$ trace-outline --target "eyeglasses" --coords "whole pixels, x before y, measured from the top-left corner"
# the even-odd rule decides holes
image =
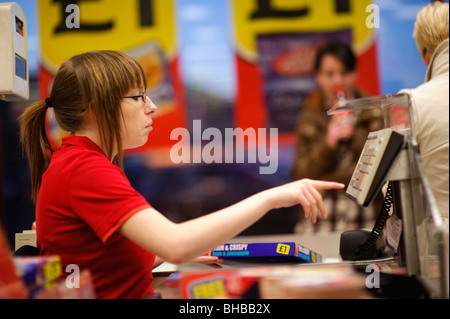
[[[145,90],[141,95],[130,96],[126,96],[122,98],[131,98],[135,100],[136,101],[138,101],[140,97],[145,104],[147,96],[146,91]]]

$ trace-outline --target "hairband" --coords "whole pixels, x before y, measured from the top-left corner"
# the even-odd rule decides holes
[[[50,102],[50,100],[51,99],[47,98],[45,99],[45,103],[48,108],[52,108],[53,107]]]

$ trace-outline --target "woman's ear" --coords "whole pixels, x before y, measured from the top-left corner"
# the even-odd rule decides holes
[[[90,102],[86,107],[86,105],[81,109],[81,113],[86,113],[84,112],[88,111],[92,110],[92,105]]]
[[[96,123],[96,120],[94,114],[93,114],[91,105],[87,105],[89,106],[84,106],[81,110],[81,115],[86,123],[92,122]]]
[[[429,54],[428,53],[426,48],[424,48],[421,52],[421,57],[424,62],[426,66],[430,66],[429,65],[431,61],[431,55]]]

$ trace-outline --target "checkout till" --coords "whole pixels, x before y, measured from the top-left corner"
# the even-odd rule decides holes
[[[272,254],[258,260],[239,257],[230,258],[224,257],[224,263],[212,266],[193,264],[185,264],[178,267],[164,264],[154,272],[156,285],[160,274],[164,277],[156,290],[164,298],[269,298],[273,299],[308,298],[449,298],[448,230],[444,225],[424,171],[415,138],[411,131],[410,110],[410,98],[406,93],[369,98],[341,101],[328,113],[349,112],[357,113],[364,109],[376,107],[382,109],[386,127],[378,132],[370,132],[346,192],[348,197],[362,206],[369,205],[378,191],[383,190],[385,201],[372,230],[357,230],[340,233],[319,233],[312,235],[290,234],[263,236],[237,237],[228,244],[263,243],[277,246],[295,243],[310,253],[318,253],[319,258],[287,263],[273,258]]]

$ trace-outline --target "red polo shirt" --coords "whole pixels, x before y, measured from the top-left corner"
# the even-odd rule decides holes
[[[90,270],[96,292],[97,298],[139,298],[152,291],[152,272],[155,256],[127,239],[116,231],[129,217],[145,208],[151,207],[148,203],[130,184],[123,171],[110,162],[102,150],[88,138],[72,136],[63,138],[61,147],[53,155],[49,166],[43,175],[36,206],[36,219],[37,241],[41,255],[57,254],[62,258],[63,276],[67,277],[71,272],[65,273],[66,266],[70,264],[78,265],[81,271],[86,268]]]

